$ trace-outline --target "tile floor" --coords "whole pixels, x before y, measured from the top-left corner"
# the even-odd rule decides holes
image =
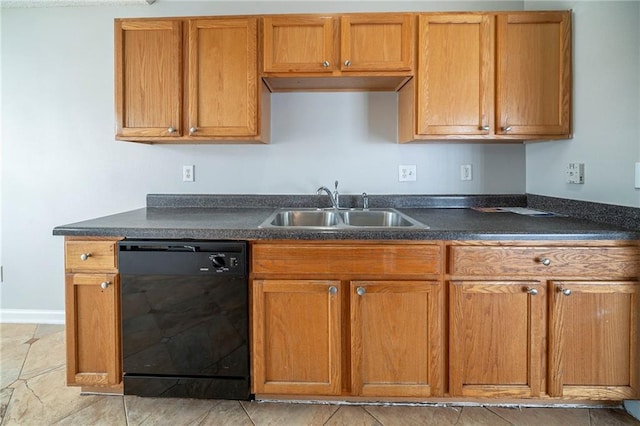
[[[205,400],[142,398],[131,396],[110,396],[80,395],[79,389],[65,386],[64,327],[56,325],[13,324],[0,324],[0,425],[7,425],[142,425],[408,425],[563,425],[640,425],[640,423],[621,409],[522,408],[476,407],[436,407],[267,403]]]

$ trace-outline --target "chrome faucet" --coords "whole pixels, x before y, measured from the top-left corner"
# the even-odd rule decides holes
[[[329,190],[326,186],[322,186],[317,189],[317,194],[320,195],[324,192],[328,195],[331,201],[333,209],[339,209],[339,194],[337,190],[338,182],[336,179],[335,184],[335,191],[332,193],[330,189]]]
[[[363,206],[363,210],[368,210],[369,206],[369,201],[368,196],[366,192],[363,192],[362,194]]]

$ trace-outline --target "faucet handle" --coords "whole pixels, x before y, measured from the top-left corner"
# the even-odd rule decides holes
[[[363,205],[363,210],[367,210],[369,207],[369,203],[368,196],[366,192],[364,192],[362,193]]]
[[[334,183],[335,187],[335,191],[337,191],[339,182],[337,181],[339,180],[335,180],[335,185]]]

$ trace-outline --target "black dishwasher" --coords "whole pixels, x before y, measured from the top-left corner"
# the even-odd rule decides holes
[[[248,301],[247,242],[215,241],[122,240],[119,244],[119,268],[121,281],[122,353],[125,395],[165,397],[237,399],[250,400],[249,348],[248,343]]]

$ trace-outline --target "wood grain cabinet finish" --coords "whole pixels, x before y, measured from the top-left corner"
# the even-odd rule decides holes
[[[120,292],[115,249],[117,240],[93,238],[84,240],[68,236],[65,243],[65,268],[67,272],[65,282],[65,306],[67,361],[67,384],[86,387],[116,387],[121,383],[122,375],[120,341]]]
[[[182,22],[178,20],[153,20],[127,21],[115,20],[115,96],[116,118],[116,136],[119,140],[134,137],[149,137],[160,138],[181,136],[183,132],[182,116],[183,112],[183,91]]]
[[[498,397],[509,396],[527,397],[546,396],[568,399],[619,400],[638,397],[639,375],[637,360],[640,356],[638,346],[639,332],[640,250],[636,241],[516,242],[452,242],[447,248],[447,277],[450,288],[450,395]]]
[[[449,388],[451,396],[488,397],[538,397],[543,387],[543,374],[545,346],[545,286],[538,281],[480,281],[452,280],[450,286]]]
[[[268,72],[304,73],[308,72],[331,73],[336,67],[336,62],[334,44],[334,18],[330,16],[312,16],[308,15],[300,16],[293,15],[289,16],[264,16],[263,21],[263,71]]]
[[[151,20],[145,19],[115,19],[116,77],[116,114],[117,120],[116,139],[149,143],[214,143],[229,141],[239,143],[268,142],[270,122],[270,97],[268,89],[258,78],[258,48],[257,17],[219,17],[221,18]]]
[[[441,243],[421,244],[409,242],[372,243],[364,242],[284,242],[256,242],[252,243],[253,357],[254,391],[259,394],[326,395],[381,397],[423,397],[443,395],[444,354],[443,294],[441,280]]]
[[[289,91],[396,91],[413,75],[414,53],[414,15],[409,13],[372,13],[368,14],[290,15],[263,16],[262,44],[264,81],[273,92]]]
[[[418,64],[416,76],[399,91],[399,104],[398,138],[400,142],[456,139],[516,141],[566,139],[571,137],[572,72],[571,55],[571,11],[555,12],[424,14],[419,16],[418,41]]]
[[[636,281],[555,281],[551,282],[550,336],[549,351],[550,366],[549,395],[566,398],[610,399],[617,400],[637,398],[640,394],[640,371],[638,343],[640,338],[640,304],[638,300],[640,293],[640,284]]]
[[[496,131],[499,135],[536,139],[536,136],[569,138],[571,131],[571,95],[572,91],[571,36],[571,11],[561,12],[513,13],[498,15],[497,22]]]
[[[341,306],[342,290],[340,281],[324,280],[287,280],[267,279],[253,281],[253,391],[258,393],[317,395],[338,395],[341,391]]]
[[[441,283],[436,281],[352,281],[350,285],[351,345],[351,381],[353,393],[363,396],[412,397],[427,397],[439,394],[442,388],[441,375],[437,369],[441,362],[442,325],[440,316],[442,312]]]

